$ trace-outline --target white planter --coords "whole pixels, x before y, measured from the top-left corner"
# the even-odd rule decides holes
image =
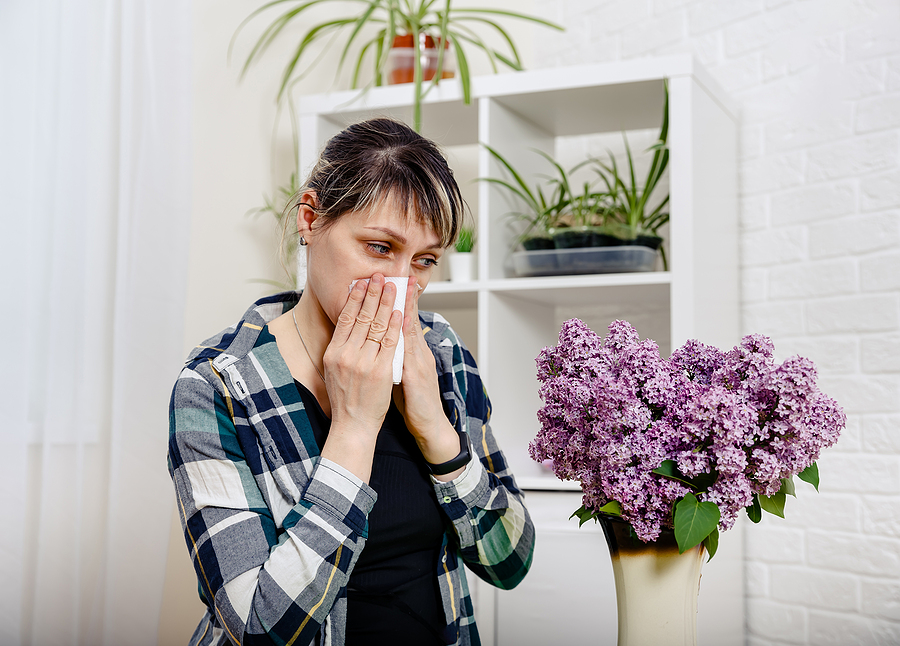
[[[448,255],[450,278],[451,282],[470,282],[475,279],[474,262],[476,256],[472,253],[465,253],[455,252]]]

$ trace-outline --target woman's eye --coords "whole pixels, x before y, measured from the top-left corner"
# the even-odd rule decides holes
[[[429,268],[437,266],[438,262],[435,258],[427,257],[422,258],[418,259],[417,263],[418,262],[426,268]]]
[[[387,246],[382,244],[374,243],[368,243],[368,248],[374,252],[380,255],[386,255],[391,249]]]

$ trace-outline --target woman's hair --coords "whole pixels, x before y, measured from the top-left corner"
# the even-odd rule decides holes
[[[442,247],[447,248],[455,242],[464,214],[465,204],[451,170],[436,144],[400,122],[387,118],[376,118],[351,125],[329,140],[306,181],[288,204],[290,210],[297,207],[305,192],[313,191],[318,200],[314,209],[322,226],[328,227],[344,214],[354,211],[366,212],[387,200],[392,200],[402,213],[414,216],[437,233]]]

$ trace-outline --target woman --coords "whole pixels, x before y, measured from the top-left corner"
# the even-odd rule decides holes
[[[450,169],[434,144],[396,121],[377,119],[348,127],[329,142],[297,199],[297,230],[309,264],[306,289],[262,299],[251,307],[240,322],[193,350],[176,384],[171,401],[169,463],[188,545],[207,612],[190,643],[392,644],[479,644],[463,563],[484,580],[504,589],[514,587],[527,572],[533,553],[533,528],[519,491],[489,428],[490,406],[472,356],[441,316],[418,311],[418,298],[444,251],[457,236],[464,204]],[[406,277],[406,311],[392,312],[396,287],[384,277]],[[403,334],[403,381],[393,385],[391,360]]]

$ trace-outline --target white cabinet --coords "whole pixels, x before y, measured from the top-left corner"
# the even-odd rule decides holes
[[[446,81],[428,95],[423,110],[423,133],[445,147],[451,158],[468,160],[469,170],[455,168],[477,219],[477,279],[470,283],[431,282],[422,298],[422,307],[444,313],[476,355],[493,404],[493,429],[527,495],[537,527],[535,569],[515,591],[499,592],[480,584],[475,589],[477,616],[485,644],[615,644],[616,629],[612,574],[601,531],[565,519],[579,505],[578,486],[558,481],[529,458],[526,447],[538,430],[535,412],[540,406],[534,360],[544,346],[555,344],[561,321],[577,315],[602,334],[611,319],[626,318],[643,334],[656,339],[665,355],[690,337],[728,348],[739,340],[736,156],[736,114],[710,77],[688,55],[619,63],[521,72],[473,79],[472,104],[464,105],[457,83]],[[468,184],[476,176],[503,177],[500,166],[479,143],[497,148],[524,175],[547,173],[546,161],[528,150],[533,147],[555,155],[560,143],[574,137],[660,127],[665,79],[669,79],[670,218],[666,243],[670,270],[641,273],[515,278],[509,267],[510,244],[515,235],[505,215],[510,209],[508,195],[489,183]],[[327,139],[352,122],[380,114],[411,121],[410,86],[376,88],[363,96],[351,91],[299,98],[300,170],[307,173]],[[701,644],[743,644],[743,579],[741,527],[723,534],[719,554],[704,570],[698,623]]]

